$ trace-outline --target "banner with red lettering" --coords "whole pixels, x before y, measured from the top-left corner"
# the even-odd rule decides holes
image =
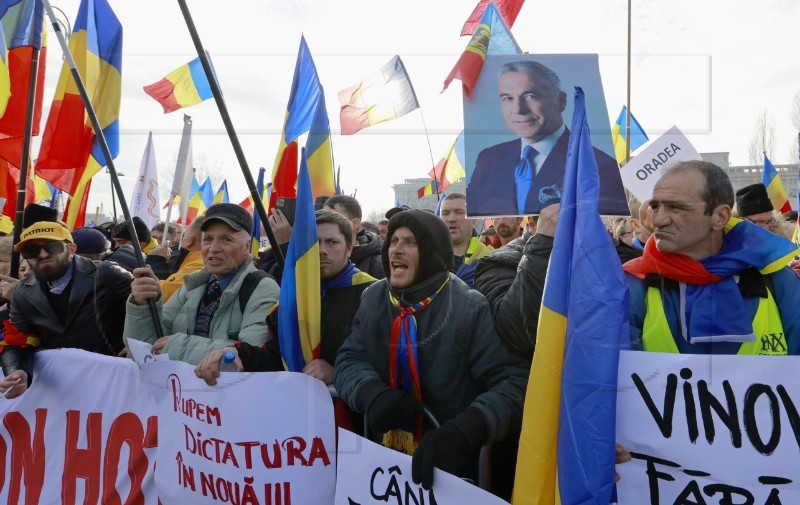
[[[276,505],[333,503],[336,477],[336,457],[333,406],[329,392],[323,383],[304,374],[283,372],[267,373],[223,373],[216,386],[208,386],[194,375],[194,366],[175,361],[150,361],[142,367],[143,377],[153,392],[159,418],[159,463],[155,478],[163,503],[219,504],[223,503]]]
[[[619,365],[617,407],[617,441],[632,454],[632,461],[616,466],[621,478],[618,484],[619,505],[664,504],[800,504],[800,383],[797,357],[754,356],[688,355],[626,351],[621,353]],[[782,345],[776,336],[765,335],[762,340],[763,345]]]
[[[0,503],[27,504],[125,503],[158,504],[154,478],[158,434],[158,424],[150,392],[140,378],[139,368],[131,360],[104,356],[74,349],[63,349],[37,352],[32,385],[23,395],[14,400],[0,399],[0,466]]]

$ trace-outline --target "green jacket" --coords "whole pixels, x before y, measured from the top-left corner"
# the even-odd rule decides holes
[[[267,341],[267,330],[266,317],[279,301],[279,287],[272,278],[263,278],[257,286],[244,309],[240,309],[238,297],[239,290],[246,275],[256,270],[249,255],[229,285],[222,293],[219,306],[212,319],[208,338],[192,334],[195,326],[197,311],[211,274],[205,268],[185,276],[183,286],[162,306],[160,299],[156,304],[161,318],[163,335],[172,335],[165,349],[171,359],[197,364],[211,351],[223,348],[239,341],[260,347]],[[152,343],[157,340],[153,330],[148,305],[136,305],[129,296],[123,337],[126,342],[130,338]]]

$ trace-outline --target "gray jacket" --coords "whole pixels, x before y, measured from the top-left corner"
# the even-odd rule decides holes
[[[211,274],[205,268],[184,277],[184,285],[162,306],[160,299],[156,304],[162,320],[163,335],[171,337],[165,349],[171,359],[197,365],[209,352],[243,341],[259,348],[267,342],[267,330],[266,317],[279,300],[279,287],[272,278],[263,278],[249,299],[246,307],[240,309],[238,297],[239,290],[246,275],[256,270],[249,255],[221,296],[219,306],[212,319],[208,337],[193,335],[198,307],[205,292]],[[127,314],[124,330],[124,339],[132,338],[152,343],[157,339],[152,327],[148,305],[136,305],[130,297],[127,303]]]

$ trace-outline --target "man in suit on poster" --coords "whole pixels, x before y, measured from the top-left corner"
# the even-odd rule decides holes
[[[569,131],[564,124],[562,114],[566,107],[567,98],[557,74],[547,67],[535,61],[514,61],[503,65],[498,82],[498,87],[502,113],[508,128],[520,138],[483,149],[479,154],[467,190],[468,209],[471,216],[504,216],[538,214],[541,209],[549,204],[559,202],[569,142]],[[617,162],[604,152],[594,149],[600,176],[600,209],[603,214],[616,215],[629,215]]]

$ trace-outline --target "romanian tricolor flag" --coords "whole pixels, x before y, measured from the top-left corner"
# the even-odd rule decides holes
[[[612,128],[612,139],[618,164],[622,164],[626,161],[628,144],[626,136],[627,107],[623,105],[621,112]],[[630,152],[634,151],[643,145],[649,140],[646,134],[632,113],[630,116],[630,134],[631,138],[630,147]]]
[[[302,36],[297,59],[283,131],[272,174],[272,198],[283,197],[295,197],[297,180],[297,138],[304,133],[309,132],[306,146],[308,153],[308,166],[313,193],[318,196],[335,194],[328,115],[325,108],[324,93],[312,57],[305,40]]]
[[[213,198],[212,205],[218,203],[229,203],[229,198],[227,185],[227,181],[223,179],[223,182],[216,193]]]
[[[44,8],[41,0],[0,0],[0,76],[0,137],[23,137],[27,105],[31,65],[34,48],[40,48],[34,108],[33,136],[39,134],[45,71],[46,53],[46,33],[44,29]]]
[[[586,117],[585,100],[582,90],[577,87],[556,237],[546,278],[538,326],[537,347],[534,355],[525,403],[512,504],[517,505],[608,504],[614,487],[616,392],[619,349],[629,341],[628,292],[622,268],[612,242],[598,214],[599,178]]]
[[[425,196],[441,193],[442,189],[437,181],[434,180],[424,186],[418,190],[418,198],[422,198]]]
[[[446,156],[429,172],[429,176],[439,183],[439,190],[443,191],[453,183],[465,177],[466,175],[463,160],[465,159],[464,154],[464,132],[462,131],[458,136],[449,150]]]
[[[489,3],[486,7],[480,22],[466,48],[458,61],[445,80],[443,91],[447,89],[453,79],[460,79],[463,85],[464,93],[469,98],[488,54],[519,54],[521,51],[502,17],[497,10],[493,3]]]
[[[65,61],[61,72],[47,122],[36,167],[36,174],[50,181],[56,187],[72,195],[63,219],[71,228],[83,226],[86,206],[92,176],[101,170],[107,163],[103,155],[69,68]],[[101,126],[112,157],[116,157],[119,151],[119,117],[121,94],[122,26],[106,0],[82,0],[72,34],[69,40],[69,46]]]
[[[480,23],[483,15],[490,2],[496,4],[497,8],[509,27],[512,27],[523,5],[525,0],[479,0],[478,4],[462,27],[461,36],[472,35]]]
[[[214,195],[210,177],[209,176],[199,188],[192,196],[189,202],[186,219],[186,225],[190,224],[196,217],[204,214],[214,201]]]
[[[145,92],[161,104],[165,113],[171,112],[200,103],[214,96],[199,57],[176,69],[159,81],[143,88]],[[206,51],[206,57],[211,65],[210,54]]]
[[[774,209],[782,213],[790,212],[792,209],[785,190],[780,178],[775,168],[765,154],[764,159],[764,166],[762,178],[762,182],[766,188]]]
[[[301,372],[306,364],[319,357],[320,346],[321,312],[320,270],[319,248],[313,197],[304,149],[302,154],[299,171],[295,221],[288,247],[281,285],[278,313],[279,339],[281,353],[289,371]]]
[[[398,118],[420,107],[409,77],[400,57],[396,55],[378,70],[354,86],[340,91],[338,95],[341,106],[340,116],[341,130],[342,135],[348,135],[353,134],[364,128],[383,122]]]

